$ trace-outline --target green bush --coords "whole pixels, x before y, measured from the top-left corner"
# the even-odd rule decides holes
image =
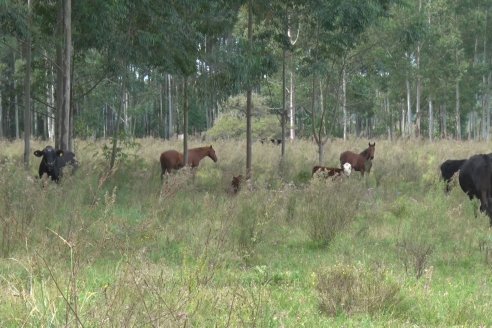
[[[361,313],[376,314],[374,313],[390,310],[399,304],[402,299],[399,285],[395,282],[383,271],[370,270],[360,266],[338,264],[330,268],[320,271],[317,275],[317,283],[316,287],[320,301],[320,308],[322,312],[330,316],[335,316],[343,313],[350,315]]]
[[[361,182],[358,178],[345,179],[342,181],[334,181],[331,179],[320,179],[314,178],[304,194],[303,206],[299,208],[299,216],[305,223],[308,234],[312,241],[321,245],[326,246],[352,223],[358,208],[361,197],[364,191],[360,186]]]

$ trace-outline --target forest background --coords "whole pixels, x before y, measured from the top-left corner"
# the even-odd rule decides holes
[[[1,0],[0,8],[0,138],[25,139],[24,162],[29,164],[29,137],[53,140],[58,148],[73,150],[73,138],[112,138],[111,157],[117,156],[117,142],[148,136],[169,138],[183,133],[185,150],[188,134],[206,134],[208,138],[246,138],[247,171],[251,165],[251,145],[254,138],[312,138],[318,144],[319,162],[323,161],[323,146],[329,138],[365,137],[394,139],[400,137],[490,140],[490,111],[492,42],[488,40],[492,28],[488,16],[492,2],[485,0],[463,1],[392,1],[388,0],[354,1],[293,0],[289,1],[144,1],[136,3],[129,1],[23,1]]]

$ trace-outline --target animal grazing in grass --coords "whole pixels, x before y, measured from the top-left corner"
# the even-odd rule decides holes
[[[455,173],[459,171],[461,167],[467,160],[466,159],[462,159],[460,160],[447,160],[443,162],[440,166],[441,174],[442,179],[446,182],[446,192],[449,192],[451,188],[450,184],[451,180]]]
[[[47,146],[42,150],[38,150],[34,151],[34,155],[38,157],[42,157],[39,167],[38,173],[40,178],[46,173],[49,178],[58,183],[63,174],[62,169],[68,165],[72,166],[74,170],[78,167],[79,163],[76,158],[74,153],[70,151],[56,150],[51,146]]]
[[[283,142],[282,141],[281,139],[274,138],[266,139],[268,138],[264,138],[260,139],[260,141],[262,144],[269,142],[268,141],[273,144],[275,145],[279,145]]]
[[[463,191],[469,196],[470,200],[476,198],[480,200],[480,210],[488,215],[490,220],[490,224],[492,227],[492,198],[491,200],[492,192],[492,158],[490,154],[480,154],[470,157],[460,168],[459,183]]]
[[[173,170],[177,170],[184,167],[184,158],[183,154],[175,150],[169,150],[164,152],[160,155],[161,171],[161,178],[166,173],[170,174]],[[211,145],[209,146],[194,148],[188,150],[188,164],[193,168],[198,167],[199,163],[203,158],[208,156],[215,162],[217,162],[217,157],[215,151]]]
[[[233,176],[231,184],[231,193],[236,194],[238,193],[241,187],[241,185],[244,179],[242,175],[237,175],[239,176]]]
[[[369,173],[372,166],[372,160],[374,159],[375,147],[375,141],[372,145],[369,141],[369,147],[367,148],[359,154],[355,153],[351,151],[346,151],[340,154],[340,163],[342,168],[344,163],[350,163],[353,170],[361,172],[361,174],[363,177],[365,172]]]
[[[312,176],[314,177],[315,175],[327,177],[335,177],[333,178],[339,177],[343,175],[348,176],[350,176],[352,169],[352,167],[350,163],[344,163],[342,168],[336,168],[320,166],[314,166],[312,170]]]

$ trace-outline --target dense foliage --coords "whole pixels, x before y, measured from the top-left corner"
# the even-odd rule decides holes
[[[249,85],[258,94],[268,99],[272,114],[288,113],[290,136],[309,136],[316,132],[328,137],[369,136],[396,137],[400,136],[441,137],[488,139],[490,122],[491,66],[492,43],[488,38],[492,24],[488,23],[491,4],[487,1],[329,1],[301,0],[261,2],[251,0],[253,11],[253,45],[249,48],[247,38],[248,2],[215,0],[166,2],[151,0],[137,2],[120,0],[108,2],[95,1],[73,2],[72,14],[73,57],[71,111],[74,120],[70,128],[74,137],[108,137],[121,122],[126,135],[164,137],[183,132],[184,107],[189,109],[189,133],[205,132],[214,125],[220,115],[230,111],[223,101],[245,92]],[[31,94],[32,133],[36,137],[53,138],[51,118],[59,114],[53,111],[58,67],[53,58],[57,56],[54,45],[59,44],[60,6],[69,1],[33,1],[32,8],[27,8],[27,1],[3,0],[0,4],[0,137],[19,138],[23,132],[22,102],[24,71],[22,47],[28,35],[32,37]],[[185,77],[189,89],[185,100]]]

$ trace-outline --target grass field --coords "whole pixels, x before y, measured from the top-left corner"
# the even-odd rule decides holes
[[[437,166],[444,160],[465,158],[473,154],[491,152],[487,143],[446,141],[435,142],[376,140],[376,151],[371,173],[362,179],[358,172],[341,181],[311,180],[311,170],[317,159],[316,146],[307,140],[288,143],[285,161],[280,163],[280,147],[258,143],[253,146],[253,183],[234,196],[228,191],[232,176],[245,173],[245,143],[237,141],[213,142],[219,162],[203,159],[194,179],[187,169],[160,181],[159,154],[166,149],[182,147],[178,143],[145,138],[129,149],[114,171],[108,172],[102,144],[76,140],[76,153],[82,165],[74,175],[67,173],[59,185],[35,178],[40,159],[32,156],[29,171],[22,168],[22,142],[0,142],[0,327],[19,327],[339,327],[492,326],[492,237],[487,216],[479,213],[476,218],[477,202],[470,202],[458,185],[446,196]],[[338,156],[344,150],[362,151],[367,146],[368,140],[336,141],[326,144],[324,165],[338,166]],[[45,142],[33,141],[33,150],[45,147]],[[190,147],[205,145],[192,140]]]

